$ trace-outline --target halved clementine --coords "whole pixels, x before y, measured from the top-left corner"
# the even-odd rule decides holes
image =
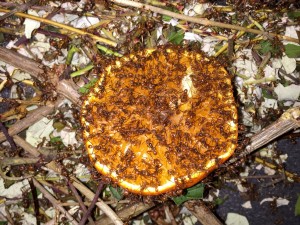
[[[200,52],[182,47],[160,47],[156,49],[149,49],[130,54],[119,59],[108,65],[98,82],[86,97],[83,103],[81,113],[81,121],[83,128],[83,137],[88,154],[93,164],[100,173],[109,177],[119,185],[131,192],[143,195],[156,195],[189,187],[197,183],[230,157],[236,148],[237,136],[237,111],[232,91],[231,78],[223,67],[216,61],[208,58]]]

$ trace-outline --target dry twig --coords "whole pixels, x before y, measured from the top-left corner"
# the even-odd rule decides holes
[[[73,32],[80,35],[87,36],[93,39],[93,40],[101,42],[101,43],[113,46],[117,46],[117,43],[113,41],[100,37],[88,32],[63,24],[50,20],[43,18],[35,16],[28,14],[16,12],[15,15],[20,17],[25,18],[31,19],[37,21],[60,28]],[[10,13],[10,10],[8,10],[0,8],[0,12]]]
[[[184,15],[169,11],[170,10],[166,10],[153,6],[133,1],[125,0],[112,0],[110,1],[119,4],[133,7],[138,8],[145,10],[149,10],[153,12],[165,15],[182,20],[184,20],[190,22],[201,24],[205,26],[213,26],[235,30],[237,30],[260,35],[263,35],[267,37],[276,37],[282,40],[285,40],[294,42],[299,43],[299,40],[294,38],[289,37],[280,35],[279,34],[266,32],[259,30],[248,28],[247,28],[240,26],[223,23],[205,19],[206,18],[198,18]]]
[[[73,224],[74,225],[78,225],[78,222],[73,218],[71,214],[67,211],[59,204],[58,204],[56,199],[40,184],[37,180],[33,178],[32,180],[34,185],[42,192],[45,197],[46,198],[50,201],[52,205],[56,208],[64,215],[68,218],[69,222]]]
[[[204,202],[200,200],[201,201],[189,201],[183,204],[190,212],[192,212],[195,217],[204,225],[222,225],[222,224],[217,218],[210,210],[205,204]]]

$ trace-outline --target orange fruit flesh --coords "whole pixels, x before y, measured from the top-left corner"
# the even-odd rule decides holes
[[[83,103],[81,113],[81,121],[83,128],[83,138],[90,158],[97,170],[104,175],[109,177],[119,185],[131,192],[143,195],[157,195],[168,192],[189,187],[197,183],[230,157],[235,150],[237,138],[237,112],[232,91],[231,79],[223,67],[216,62],[208,59],[202,53],[178,47],[161,47],[155,50],[149,49],[125,56],[108,66],[97,83],[87,96]]]

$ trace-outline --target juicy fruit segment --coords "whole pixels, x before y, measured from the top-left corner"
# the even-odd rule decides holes
[[[129,191],[144,195],[156,195],[175,190],[190,187],[202,179],[220,164],[227,160],[235,150],[237,138],[237,112],[232,91],[231,80],[224,68],[217,62],[210,60],[199,52],[178,47],[161,47],[157,49],[140,51],[117,60],[107,67],[98,82],[84,100],[81,113],[81,122],[83,126],[83,135],[87,151],[97,170],[110,178]]]

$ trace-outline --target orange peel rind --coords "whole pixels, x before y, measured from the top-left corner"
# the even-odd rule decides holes
[[[232,91],[231,78],[223,67],[216,61],[208,58],[201,52],[181,47],[160,47],[156,49],[148,49],[125,56],[108,65],[97,83],[83,101],[81,113],[81,123],[83,127],[83,137],[88,154],[96,169],[102,174],[110,178],[119,185],[131,192],[143,195],[157,195],[190,187],[204,178],[232,155],[236,147],[237,137],[237,111]]]

